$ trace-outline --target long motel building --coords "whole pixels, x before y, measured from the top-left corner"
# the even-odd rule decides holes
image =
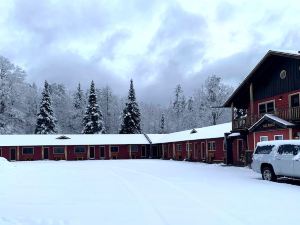
[[[218,125],[166,134],[89,134],[67,135],[0,135],[0,156],[12,161],[37,160],[97,160],[120,159],[139,159],[146,158],[183,160],[211,162],[225,162],[224,135],[225,132],[230,132],[231,128],[231,122]]]
[[[139,159],[143,158],[166,159],[197,161],[212,163],[219,162],[236,165],[245,165],[251,162],[253,152],[258,142],[270,140],[300,139],[300,52],[274,51],[270,50],[258,63],[224,104],[224,108],[231,108],[232,114],[232,122],[167,134],[136,134],[58,135],[0,135],[0,156],[12,161],[27,160],[95,160],[118,159]]]

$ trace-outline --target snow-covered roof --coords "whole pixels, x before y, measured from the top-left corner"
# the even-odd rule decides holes
[[[164,143],[176,142],[180,141],[195,140],[207,139],[224,137],[224,133],[227,133],[231,131],[232,127],[232,123],[230,121],[229,123],[225,123],[217,125],[199,128],[194,129],[197,132],[191,132],[193,129],[183,131],[166,134],[159,135],[155,134],[148,134],[148,135],[151,140],[153,144]]]
[[[251,131],[257,126],[263,122],[265,120],[269,118],[269,119],[273,120],[273,121],[283,125],[287,127],[294,126],[294,124],[280,118],[274,115],[270,114],[266,114],[261,118],[248,129]]]
[[[236,137],[242,135],[238,132],[233,132],[235,133],[231,133],[230,135],[227,136],[230,137]]]
[[[125,144],[123,145],[130,144],[150,144],[146,138],[143,134],[89,134],[67,135],[59,135],[54,135],[0,135],[0,146],[45,146],[68,145],[120,145]],[[68,139],[64,138],[59,138],[63,136],[68,137]]]
[[[300,145],[300,140],[274,140],[270,141],[262,141],[257,143],[258,146],[272,145],[277,146],[285,144],[298,145]]]
[[[0,146],[47,146],[70,145],[111,145],[144,144],[154,144],[174,142],[191,140],[195,140],[215,138],[224,137],[224,133],[230,132],[232,126],[231,122],[217,125],[193,129],[173,133],[165,134],[147,134],[146,136],[143,134],[84,134],[70,135],[66,134],[62,135],[57,134],[47,135],[0,135]]]

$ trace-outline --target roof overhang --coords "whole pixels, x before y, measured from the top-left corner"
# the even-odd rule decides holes
[[[252,132],[259,130],[261,131],[266,130],[274,129],[274,128],[278,129],[282,128],[281,129],[289,128],[294,126],[294,124],[280,118],[276,116],[270,114],[266,114],[248,129]]]
[[[244,80],[233,93],[229,98],[223,105],[223,107],[230,107],[234,100],[238,96],[240,96],[240,94],[244,89],[246,86],[250,85],[251,82],[256,72],[260,67],[269,57],[274,56],[286,57],[291,58],[300,59],[300,53],[298,52],[289,52],[279,51],[269,50],[267,53],[259,62],[254,68],[247,76]]]

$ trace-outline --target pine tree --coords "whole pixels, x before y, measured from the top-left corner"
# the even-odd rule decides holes
[[[56,133],[56,129],[55,126],[56,120],[52,109],[50,96],[49,91],[49,86],[47,82],[45,80],[44,89],[42,93],[42,99],[39,112],[37,115],[37,121],[35,130],[35,134],[51,134]]]
[[[163,133],[161,134],[165,133],[165,117],[163,112],[161,116],[160,127],[160,133]]]
[[[97,103],[97,99],[94,82],[92,81],[91,83],[89,96],[88,101],[88,103],[83,121],[84,128],[83,129],[82,133],[87,134],[92,134],[105,133],[105,129],[103,120],[103,116],[98,104]]]
[[[73,95],[73,102],[71,115],[72,120],[70,122],[71,127],[71,131],[74,133],[81,133],[82,129],[82,121],[84,117],[85,113],[85,107],[86,105],[85,96],[81,87],[80,82],[77,87],[76,91]]]
[[[125,107],[123,111],[123,121],[121,125],[120,134],[134,134],[141,133],[141,129],[140,124],[141,121],[140,116],[141,118],[140,111],[138,105],[136,101],[135,92],[132,79],[130,81],[130,87],[128,96],[128,100]]]

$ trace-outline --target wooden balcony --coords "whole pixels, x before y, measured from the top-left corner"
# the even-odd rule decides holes
[[[296,123],[300,123],[300,107],[294,107],[292,108],[280,109],[276,109],[275,112],[268,114],[272,114],[280,118],[290,122]],[[259,120],[265,114],[251,114],[242,118],[234,119],[233,122],[233,130],[240,130],[247,129],[249,128]]]

